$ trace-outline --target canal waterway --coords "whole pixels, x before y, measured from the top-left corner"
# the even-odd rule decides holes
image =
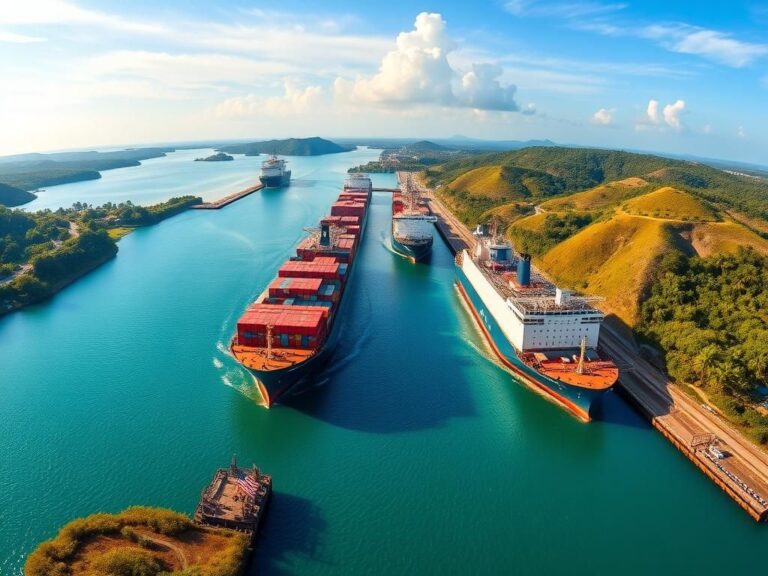
[[[376,157],[376,151],[361,150],[340,155],[290,159],[295,179],[290,189],[261,191],[218,211],[190,211],[122,238],[118,257],[44,303],[0,319],[0,574],[20,575],[26,553],[70,519],[99,511],[117,511],[134,504],[164,506],[190,513],[216,468],[227,465],[233,452],[244,465],[254,462],[273,475],[275,491],[251,574],[668,574],[747,574],[763,564],[767,535],[614,393],[608,396],[604,420],[585,425],[522,386],[491,361],[453,286],[452,256],[438,238],[429,265],[413,265],[387,250],[390,197],[377,192],[349,294],[355,300],[343,322],[337,359],[323,374],[322,385],[298,397],[291,406],[260,407],[251,378],[224,352],[239,314],[270,280],[304,234],[302,228],[317,223],[339,191],[346,168]],[[177,188],[153,192],[152,201],[189,192],[207,195],[194,171],[159,158],[131,171],[140,188],[109,192],[108,171],[102,181],[68,185],[66,202],[148,201],[146,183],[156,180],[164,161]],[[252,183],[256,168],[245,178],[237,173],[210,198]],[[377,185],[394,185],[393,175],[374,176]],[[212,169],[233,170],[231,163],[211,164]]]

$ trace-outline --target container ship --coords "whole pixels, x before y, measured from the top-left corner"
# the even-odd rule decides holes
[[[230,349],[235,358],[254,375],[266,405],[270,406],[311,383],[312,377],[332,355],[339,333],[337,326],[349,300],[347,293],[365,228],[372,194],[371,179],[364,175],[357,174],[346,179],[343,191],[331,208],[331,214],[321,219],[318,228],[307,230],[311,233],[300,242],[295,254],[279,268],[277,275],[260,296],[247,309],[237,323],[237,331],[231,342]]]
[[[543,393],[584,421],[589,421],[600,412],[601,398],[617,381],[619,373],[617,365],[598,348],[600,328],[605,315],[593,306],[594,298],[577,296],[554,286],[537,274],[532,275],[530,255],[516,254],[510,244],[481,236],[473,253],[463,249],[456,257],[457,286],[492,348],[503,364],[529,386]]]
[[[392,246],[395,251],[415,262],[424,259],[430,254],[433,243],[433,236],[435,217],[430,214],[430,210],[421,199],[418,189],[413,185],[410,174],[406,175],[402,192],[393,192],[391,228]]]
[[[291,175],[291,171],[286,168],[287,162],[272,154],[267,160],[263,161],[261,166],[260,181],[267,188],[275,188],[289,186]]]

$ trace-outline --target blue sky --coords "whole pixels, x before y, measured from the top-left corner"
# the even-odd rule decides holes
[[[0,153],[214,138],[257,138],[313,135],[447,137],[456,134],[489,139],[550,139],[563,143],[651,150],[768,163],[768,2],[659,2],[511,0],[463,2],[259,2],[63,0],[0,0]]]

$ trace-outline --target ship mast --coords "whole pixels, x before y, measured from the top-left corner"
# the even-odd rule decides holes
[[[272,355],[272,333],[273,327],[270,323],[267,327],[267,359],[271,361]]]

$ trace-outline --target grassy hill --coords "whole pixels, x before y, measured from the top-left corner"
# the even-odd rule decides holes
[[[0,205],[11,207],[17,206],[28,202],[34,199],[35,195],[24,190],[5,184],[0,183]]]
[[[481,212],[465,210],[466,218],[477,217],[483,212],[498,205],[521,199],[543,202],[555,197],[562,199],[579,192],[584,192],[609,183],[615,184],[594,193],[582,201],[595,202],[602,198],[604,204],[613,204],[613,195],[622,196],[617,203],[635,195],[636,189],[643,186],[640,179],[657,189],[670,186],[693,195],[723,210],[734,210],[759,219],[768,220],[768,186],[764,181],[737,175],[701,163],[619,151],[553,147],[534,147],[510,152],[477,155],[425,170],[426,181],[447,201],[454,200],[460,206],[467,197],[473,197],[477,206],[477,188],[489,174],[497,174],[501,184],[497,190],[483,195],[484,208]],[[487,170],[474,172],[479,167]]]
[[[626,179],[603,184],[589,190],[564,197],[545,201],[540,205],[543,209],[552,211],[563,210],[576,210],[587,211],[598,210],[618,205],[625,201],[650,190],[654,187],[640,177],[631,177]]]
[[[666,253],[684,244],[670,224],[662,221],[617,214],[607,220],[596,223],[586,228],[552,248],[540,260],[541,266],[560,284],[572,287],[589,294],[598,295],[605,298],[605,310],[615,314],[628,325],[633,326],[637,319],[640,297],[653,277],[654,264]]]
[[[640,303],[655,279],[658,265],[667,254],[708,256],[723,253],[735,253],[741,245],[768,254],[768,187],[764,182],[735,175],[698,163],[624,152],[548,147],[474,156],[426,170],[425,177],[445,203],[470,226],[493,219],[505,228],[516,249],[533,254],[537,264],[560,284],[606,298],[605,308],[633,327],[638,319]],[[533,205],[538,204],[542,212],[533,214]]]
[[[703,202],[689,194],[671,187],[663,187],[655,191],[634,198],[625,203],[622,207],[625,212],[635,215],[673,220],[692,221],[714,221],[718,219],[716,213]]]
[[[293,138],[281,140],[273,140],[240,144],[236,144],[220,147],[219,151],[232,154],[244,154],[248,156],[256,156],[260,154],[273,154],[291,156],[311,156],[345,152],[352,149],[318,137],[310,138]]]
[[[67,523],[54,539],[42,543],[28,557],[25,566],[25,576],[125,575],[158,576],[174,574],[184,574],[200,576],[236,576],[242,573],[247,553],[248,536],[232,530],[204,528],[195,525],[184,515],[159,508],[132,507],[119,514],[96,514]]]

